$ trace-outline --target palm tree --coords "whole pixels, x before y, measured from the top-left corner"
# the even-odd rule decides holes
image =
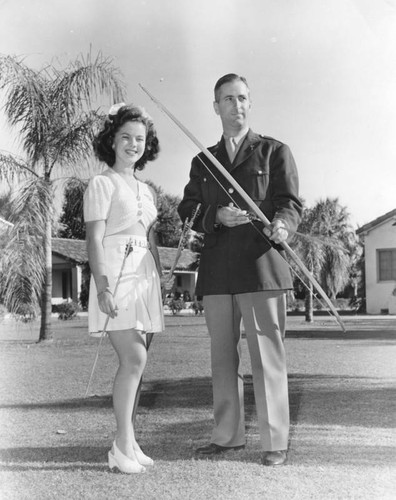
[[[113,65],[112,61],[99,54],[93,59],[90,53],[85,59],[82,55],[63,69],[50,64],[39,71],[29,68],[20,57],[0,56],[0,90],[6,93],[5,113],[10,125],[17,128],[21,146],[26,158],[20,159],[9,153],[0,153],[0,180],[17,181],[19,187],[14,196],[11,221],[15,224],[5,251],[0,258],[4,301],[10,312],[22,315],[28,306],[30,313],[39,303],[41,310],[41,323],[39,340],[51,339],[50,327],[52,284],[51,226],[54,214],[54,187],[53,180],[55,167],[68,168],[82,164],[91,153],[91,142],[94,128],[102,118],[98,111],[92,109],[95,102],[107,94],[112,102],[123,101],[124,91],[118,70]]]
[[[305,209],[302,221],[292,243],[294,249],[331,299],[335,299],[337,294],[344,289],[350,280],[352,267],[357,246],[355,232],[349,222],[349,215],[346,208],[340,205],[338,198],[330,199],[320,200],[312,209]],[[305,313],[306,321],[313,322],[313,293],[312,286],[307,282],[305,297]]]
[[[330,298],[335,299],[337,294],[344,289],[350,280],[351,267],[353,263],[355,254],[358,245],[355,232],[349,221],[349,214],[347,208],[340,205],[338,198],[331,199],[320,200],[313,209],[318,233],[320,233],[324,244],[324,248],[325,256],[320,278],[324,288]]]

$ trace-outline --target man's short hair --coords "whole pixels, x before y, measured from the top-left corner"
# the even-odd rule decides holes
[[[235,81],[242,81],[246,86],[248,90],[250,90],[247,81],[245,77],[232,73],[223,76],[217,81],[215,85],[214,90],[215,101],[218,102],[219,92],[221,86],[227,83],[229,83]]]

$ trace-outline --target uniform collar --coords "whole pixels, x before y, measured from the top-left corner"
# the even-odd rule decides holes
[[[223,138],[226,140],[232,138],[233,138],[237,146],[240,146],[240,144],[244,139],[247,135],[249,131],[249,128],[246,128],[241,131],[236,135],[231,135],[223,134]]]
[[[238,152],[236,159],[236,163],[239,164],[241,159],[242,160],[248,157],[260,143],[263,137],[249,129],[241,146]],[[220,140],[216,145],[209,147],[210,152],[216,156],[221,151],[225,151],[225,136],[223,135]]]

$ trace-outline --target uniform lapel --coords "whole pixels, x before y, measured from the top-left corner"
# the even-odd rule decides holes
[[[233,163],[231,163],[228,154],[226,150],[224,137],[222,136],[221,140],[215,145],[208,148],[209,150],[224,167],[230,172],[239,166],[251,156],[261,141],[261,136],[249,129],[248,133],[243,142],[235,158]],[[209,167],[213,174],[223,186],[224,180],[222,175],[212,166]],[[217,200],[220,195],[221,191],[218,183],[215,181],[211,183],[212,189],[216,189]],[[212,178],[212,174],[207,172],[208,176]]]
[[[257,146],[259,145],[261,140],[259,135],[255,133],[250,129],[249,129],[248,133],[241,146],[233,162],[231,170],[237,167],[252,155]],[[225,150],[225,145],[224,148]]]
[[[213,146],[208,148],[209,150],[224,167],[229,170],[231,166],[225,146],[223,137],[217,144]],[[206,178],[211,180],[210,184],[212,192],[215,196],[216,199],[218,199],[220,195],[221,191],[219,184],[212,178],[214,177],[219,180],[220,184],[224,181],[221,174],[219,174],[218,170],[210,163],[204,159],[211,173],[207,172]]]
[[[212,152],[214,155],[219,161],[227,170],[231,170],[232,168],[232,164],[230,160],[226,149],[224,136],[222,136],[220,140],[214,148]]]

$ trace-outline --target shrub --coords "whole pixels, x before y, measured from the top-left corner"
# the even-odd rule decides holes
[[[59,313],[58,319],[63,320],[69,320],[77,316],[78,311],[79,312],[80,308],[78,304],[74,302],[63,302],[65,303],[58,304],[55,311]]]
[[[366,299],[363,297],[352,297],[350,300],[349,305],[354,311],[356,313],[366,313]]]
[[[172,298],[167,300],[166,304],[171,310],[173,315],[175,315],[180,311],[185,308],[185,304],[183,300],[181,299],[176,299]]]

